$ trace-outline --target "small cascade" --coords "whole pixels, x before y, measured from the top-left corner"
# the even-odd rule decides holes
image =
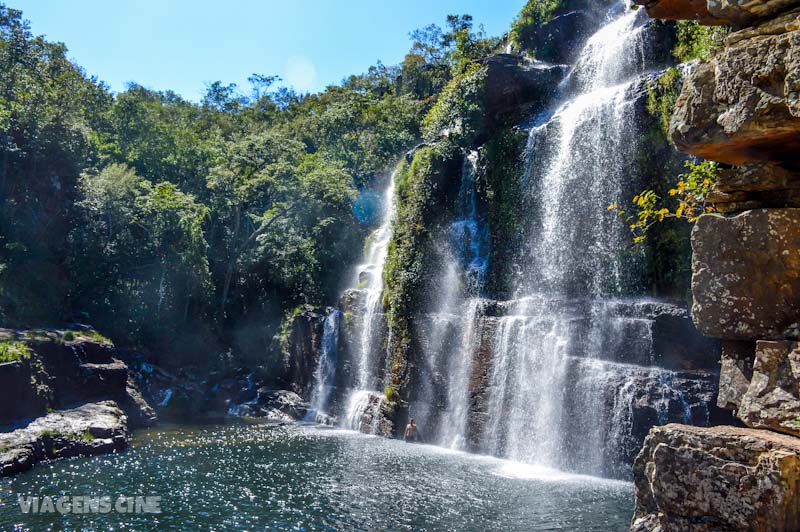
[[[360,338],[360,348],[357,363],[357,377],[356,388],[360,390],[373,389],[377,387],[377,373],[375,351],[375,327],[377,323],[376,317],[381,307],[381,298],[383,291],[383,279],[382,275],[392,234],[393,224],[396,212],[395,201],[395,177],[393,173],[383,198],[383,218],[380,227],[371,235],[365,263],[358,268],[357,286],[365,295],[363,325]]]
[[[337,361],[339,332],[339,323],[341,312],[337,309],[332,309],[326,317],[323,323],[323,333],[320,344],[318,361],[314,376],[314,386],[311,397],[310,407],[306,420],[311,421],[328,420],[327,412],[330,395],[334,385]]]
[[[476,184],[478,152],[472,150],[464,159],[461,182],[458,199],[458,213],[461,217],[451,224],[450,228],[451,246],[460,258],[461,265],[465,272],[467,283],[467,291],[472,295],[479,294],[484,284],[489,261],[488,243],[489,239],[488,226],[483,221],[478,213]]]
[[[492,349],[493,363],[488,385],[489,395],[486,410],[487,423],[479,443],[480,451],[514,460],[596,475],[624,477],[648,426],[672,422],[705,424],[709,422],[707,402],[713,400],[714,380],[710,374],[683,373],[652,366],[654,316],[648,316],[647,306],[631,302],[558,300],[532,297],[507,303],[509,314],[497,317]]]
[[[391,239],[396,212],[395,195],[395,185],[396,173],[392,173],[383,197],[383,215],[381,225],[370,237],[369,244],[365,257],[366,261],[357,268],[357,274],[354,285],[361,294],[363,305],[363,313],[354,370],[354,380],[350,396],[346,402],[347,407],[342,419],[344,427],[364,431],[364,425],[361,420],[370,404],[375,405],[374,396],[381,395],[376,392],[380,384],[380,374],[385,357],[381,353],[379,342],[383,322],[381,316],[383,285],[383,271]],[[368,396],[374,397],[371,403],[366,400]]]
[[[380,434],[387,435],[381,426],[383,404],[385,400],[385,396],[381,393],[372,392],[367,390],[357,390],[352,393],[349,398],[343,425],[347,428],[369,434]]]
[[[478,331],[479,321],[480,298],[470,298],[466,304],[466,311],[461,318],[464,324],[461,340],[459,344],[456,356],[450,362],[447,386],[446,407],[439,431],[439,445],[453,449],[465,449],[469,407],[469,382],[471,374],[474,351],[477,344],[476,337]]]

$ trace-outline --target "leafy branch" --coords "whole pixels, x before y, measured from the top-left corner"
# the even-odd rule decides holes
[[[624,218],[633,234],[633,241],[637,244],[643,243],[646,239],[649,229],[656,224],[670,218],[685,220],[690,223],[694,223],[702,214],[715,212],[715,208],[707,203],[706,199],[716,183],[718,163],[711,161],[704,161],[696,164],[686,160],[685,165],[689,172],[679,175],[679,180],[675,187],[668,191],[669,196],[674,199],[672,207],[652,189],[645,190],[633,197],[633,210],[629,213],[616,204],[609,205],[608,210],[616,212],[617,216]]]

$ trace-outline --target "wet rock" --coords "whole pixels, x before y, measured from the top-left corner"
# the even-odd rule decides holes
[[[127,381],[125,394],[120,403],[120,405],[128,417],[130,429],[134,429],[148,427],[155,425],[159,419],[155,411],[144,398],[138,389],[133,379],[129,376]]]
[[[124,449],[128,442],[127,418],[114,401],[103,401],[95,403],[88,403],[72,409],[53,412],[37,419],[26,426],[10,432],[0,433],[0,476],[9,476],[30,469],[34,464],[43,460],[74,456],[102,454]]]
[[[785,168],[797,168],[796,155],[800,149],[800,63],[794,59],[800,55],[800,10],[774,21],[731,35],[725,48],[707,63],[701,63],[687,75],[671,121],[671,136],[677,147],[682,151],[713,160],[736,165],[753,162],[774,162],[783,164]]]
[[[596,18],[592,13],[585,11],[571,11],[559,15],[546,23],[533,29],[533,34],[530,39],[535,57],[543,61],[560,64],[570,64],[574,63],[588,33],[596,24]]]
[[[631,531],[671,530],[692,531],[775,531],[796,530],[800,528],[800,439],[767,431],[722,426],[709,428],[671,424],[652,429],[633,465],[636,505]]]
[[[248,402],[232,406],[229,413],[236,416],[244,417],[263,418],[282,421],[296,421],[304,419],[308,411],[309,405],[296,393],[286,390],[274,390],[264,387],[257,389],[255,398]]]
[[[756,343],[755,359],[748,388],[741,398],[737,416],[750,427],[771,429],[800,437],[800,346],[795,342],[776,342],[760,341]]]
[[[514,54],[496,54],[478,61],[487,67],[487,72],[484,87],[484,106],[485,130],[490,130],[505,120],[512,119],[517,121],[521,113],[528,113],[532,107],[543,103],[553,95],[566,71],[564,66],[531,61],[522,56]]]
[[[362,392],[358,392],[357,399],[358,403],[355,408],[355,418],[351,420],[350,427],[363,433],[368,434],[377,435],[389,438],[393,437],[395,432],[395,426],[392,420],[395,416],[391,406],[385,399],[383,394],[371,392]],[[408,419],[402,419],[403,423],[397,424],[404,426]]]
[[[314,310],[307,310],[300,313],[293,318],[286,351],[283,358],[282,376],[278,380],[297,393],[305,396],[313,382],[313,376],[316,368],[323,329],[325,314]]]
[[[693,261],[692,289],[694,298],[692,313],[695,324],[702,333],[714,337],[733,340],[749,340],[755,338],[778,340],[799,338],[798,323],[800,319],[800,209],[761,209],[744,212],[732,217],[717,215],[702,215],[692,231]]]
[[[722,345],[721,367],[720,371],[717,407],[730,410],[737,410],[745,393],[746,393],[750,383],[755,355],[755,342],[724,341]]]

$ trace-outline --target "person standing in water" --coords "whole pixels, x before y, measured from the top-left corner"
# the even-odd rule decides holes
[[[404,437],[404,441],[409,442],[416,442],[418,439],[418,431],[417,427],[413,418],[411,418],[408,423],[405,430]]]

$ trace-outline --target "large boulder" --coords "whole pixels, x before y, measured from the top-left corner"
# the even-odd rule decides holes
[[[756,20],[774,16],[794,7],[800,5],[800,1],[796,0],[707,0],[707,6],[710,13],[718,19],[724,21],[729,24],[740,25],[744,25]]]
[[[737,416],[750,427],[771,429],[800,437],[800,346],[795,342],[774,342],[760,341],[756,343],[755,359],[748,388],[741,398]]]
[[[37,419],[26,426],[10,432],[0,434],[0,477],[12,475],[29,469],[36,463],[43,460],[82,455],[93,455],[123,450],[128,445],[128,433],[127,418],[114,401],[104,401],[95,403],[87,403],[76,408],[60,411],[55,411]]]
[[[48,406],[49,388],[42,388],[36,385],[38,372],[26,361],[14,361],[0,364],[0,426],[9,424],[19,419],[32,418],[45,414]]]
[[[697,20],[705,24],[723,24],[726,22],[719,20],[709,12],[706,4],[706,0],[633,0],[635,4],[645,7],[649,16],[656,19],[673,20]]]
[[[717,173],[717,181],[712,191],[705,198],[707,202],[715,205],[718,212],[730,213],[761,208],[777,208],[800,207],[800,173],[792,172],[774,164],[766,163],[753,163],[734,168],[723,169]]]
[[[689,532],[724,531],[783,531],[800,529],[800,439],[767,431],[722,426],[709,428],[672,424],[652,428],[636,461],[633,468],[636,505],[631,531],[652,531],[656,530]]]
[[[800,149],[800,60],[800,9],[757,27],[729,35],[726,47],[709,62],[699,64],[687,75],[672,118],[670,127],[672,138],[679,150],[709,159],[731,164],[772,161],[793,169],[799,167],[796,155]]]
[[[694,298],[692,313],[694,321],[700,331],[707,336],[733,340],[770,339],[776,340],[797,339],[800,334],[798,323],[800,319],[800,209],[761,209],[744,212],[731,217],[714,214],[700,216],[692,233],[693,261],[692,291]]]
[[[518,117],[530,113],[533,107],[540,106],[554,94],[567,71],[567,67],[534,61],[517,54],[497,54],[482,59],[478,62],[487,68],[483,97],[485,120],[484,129],[488,131],[507,120],[518,120]]]

